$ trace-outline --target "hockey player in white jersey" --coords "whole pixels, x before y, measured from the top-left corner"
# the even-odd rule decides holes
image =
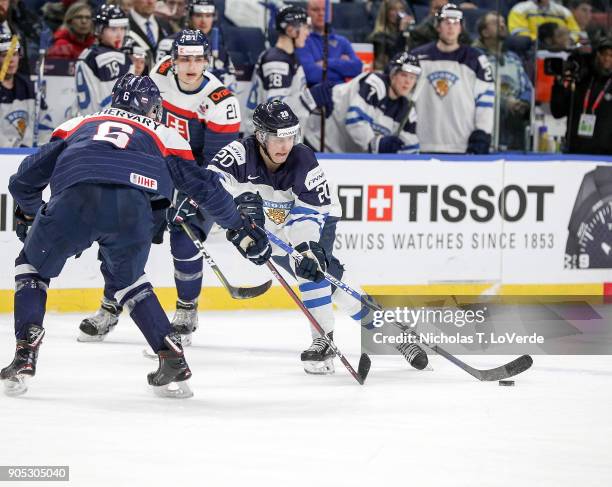
[[[103,4],[97,11],[94,18],[95,32],[97,39],[97,43],[82,52],[77,61],[75,75],[77,95],[77,110],[80,115],[92,114],[110,106],[112,89],[116,81],[128,72],[133,72],[131,60],[125,53],[121,51],[126,33],[129,29],[129,23],[127,15],[117,6]]]
[[[415,49],[410,52],[418,57],[423,71],[415,91],[416,110],[419,117],[417,132],[422,152],[487,154],[489,150],[494,118],[494,85],[491,67],[486,55],[471,46],[459,44],[458,39],[463,27],[463,12],[455,5],[450,3],[441,7],[437,12],[435,23],[438,34],[438,40]]]
[[[22,48],[18,40],[4,78],[0,84],[0,147],[8,148],[13,147],[30,147],[33,143],[33,129],[35,121],[35,102],[36,96],[34,84],[28,77],[18,73],[18,69]],[[0,34],[0,65],[2,65],[9,53],[12,38],[11,34]],[[46,105],[43,99],[40,107],[46,109]]]
[[[333,91],[334,110],[331,116],[325,122],[325,151],[337,153],[365,152],[376,153],[416,153],[419,149],[419,143],[416,134],[417,116],[413,102],[409,97],[422,71],[417,58],[404,51],[394,56],[386,67],[384,73],[364,73],[348,82],[334,86]],[[310,117],[304,137],[312,147],[320,148],[320,117]]]
[[[323,278],[321,271],[326,270],[340,280],[343,276],[345,269],[333,254],[336,225],[342,212],[336,196],[331,194],[327,179],[312,150],[299,142],[300,134],[299,120],[286,103],[277,100],[256,106],[253,116],[255,135],[233,142],[221,150],[213,159],[208,169],[220,173],[223,186],[234,196],[241,212],[251,216],[256,223],[291,243],[305,257],[297,267],[277,247],[273,259],[296,277],[303,302],[321,325],[329,337],[333,339],[334,320],[332,302],[338,305],[360,324],[370,310],[337,288],[332,294],[332,288]],[[306,373],[321,374],[333,373],[333,353],[314,328],[312,345],[301,353],[301,359]],[[415,368],[424,369],[428,362],[426,353],[416,344],[406,344],[398,348]]]
[[[190,0],[188,7],[188,29],[199,30],[205,34],[211,43],[212,60],[209,69],[224,85],[232,91],[236,93],[236,79],[234,66],[228,52],[225,47],[220,29],[213,31],[216,12],[216,6],[213,0]],[[157,63],[164,57],[171,54],[172,44],[179,33],[176,33],[171,36],[161,40],[157,47]]]
[[[163,123],[175,129],[189,142],[195,160],[201,165],[206,164],[223,147],[237,138],[240,124],[240,113],[237,99],[215,76],[206,71],[210,52],[208,40],[201,31],[183,30],[173,42],[172,55],[165,58],[152,69],[151,78],[159,88],[163,98]],[[170,225],[170,245],[174,261],[175,279],[178,297],[175,316],[172,321],[173,329],[181,333],[184,345],[191,344],[191,335],[198,325],[198,298],[202,287],[203,259],[194,245],[180,227]],[[117,323],[122,309],[113,298],[113,290],[105,286],[104,295],[101,307],[94,315],[84,319],[80,326],[80,341],[101,341]],[[213,223],[211,219],[200,215],[189,222],[200,239],[204,240]],[[160,224],[155,240],[159,244],[163,235],[165,219],[156,211]],[[178,194],[177,204],[187,196]],[[106,279],[105,266],[102,262],[102,272]]]
[[[246,125],[245,133],[249,134],[253,133],[252,118],[253,110],[261,103],[273,100],[281,100],[288,104],[304,127],[310,114],[323,107],[329,115],[333,109],[331,94],[331,85],[327,83],[321,83],[308,88],[305,75],[296,53],[296,48],[304,47],[305,42],[310,32],[309,19],[305,10],[297,6],[288,6],[279,11],[275,20],[275,26],[278,33],[278,39],[275,46],[263,52],[259,57],[252,76],[251,89],[247,102]]]

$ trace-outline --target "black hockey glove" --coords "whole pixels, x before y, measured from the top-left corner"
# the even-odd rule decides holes
[[[332,93],[332,85],[328,82],[324,82],[315,85],[309,88],[310,93],[315,103],[318,108],[325,108],[326,119],[332,114],[334,106],[333,102]]]
[[[295,270],[297,276],[310,281],[319,282],[323,280],[324,278],[323,272],[325,272],[327,268],[327,263],[325,250],[315,241],[301,243],[295,247],[295,250],[302,254],[303,258]]]
[[[34,220],[34,216],[30,216],[25,214],[17,204],[14,214],[15,224],[15,231],[20,241],[23,242],[25,241],[29,228],[32,224]]]
[[[235,198],[234,200],[237,206],[238,211],[241,213],[249,216],[257,226],[263,228],[265,225],[265,217],[263,209],[263,201],[259,193],[245,192]]]
[[[388,135],[381,138],[378,144],[378,148],[377,152],[382,154],[383,153],[397,153],[404,145],[403,141],[399,137],[392,135]]]
[[[238,229],[228,230],[226,234],[227,239],[237,248],[241,255],[257,265],[262,265],[270,258],[272,250],[266,234],[261,228],[254,226],[253,221],[248,215],[241,214],[243,226]]]
[[[473,131],[470,135],[468,141],[466,153],[471,154],[488,154],[489,152],[491,141],[491,135],[486,133],[482,130],[477,129]]]
[[[189,219],[195,216],[198,212],[198,204],[192,199],[184,193],[177,192],[174,196],[172,206],[166,210],[166,218],[169,224],[180,227],[180,223],[187,223]]]

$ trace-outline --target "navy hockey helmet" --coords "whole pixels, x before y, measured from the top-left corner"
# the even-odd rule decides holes
[[[176,60],[179,55],[187,56],[204,56],[208,59],[211,54],[211,48],[207,36],[199,30],[194,30],[186,29],[179,32],[173,42],[171,52],[172,59]]]
[[[299,142],[300,134],[300,127],[299,120],[290,107],[285,103],[279,100],[275,100],[260,104],[255,109],[252,118],[255,134],[258,142],[265,146],[269,136],[282,137],[294,137],[294,143]]]
[[[127,30],[129,30],[129,20],[127,15],[117,5],[102,4],[97,10],[93,20],[95,28],[95,35],[99,36],[105,27],[123,27]]]
[[[149,117],[161,124],[162,114],[162,98],[159,90],[157,86],[149,76],[136,76],[130,73],[126,73],[125,75],[118,79],[113,88],[111,107],[118,108],[133,113]]]
[[[10,34],[0,34],[0,53],[6,53],[10,48],[13,36]],[[23,54],[21,44],[17,36],[17,42],[15,48],[15,53]]]
[[[438,9],[435,15],[435,22],[438,26],[440,22],[445,19],[453,21],[457,21],[463,24],[463,12],[456,4],[452,3],[447,3]]]
[[[407,52],[400,52],[391,58],[391,59],[385,68],[385,71],[390,77],[398,71],[401,71],[414,74],[418,77],[422,71],[418,57]]]
[[[215,5],[214,0],[190,0],[188,10],[189,17],[195,14],[215,14],[216,10],[216,6]]]
[[[121,49],[122,52],[129,56],[134,56],[135,58],[146,59],[146,50],[138,44],[137,44],[135,40],[129,37],[125,37],[123,45]]]
[[[305,9],[298,6],[288,6],[283,8],[276,14],[275,25],[276,30],[278,33],[285,34],[288,26],[292,26],[297,27],[304,24],[309,25],[310,23],[310,19]]]

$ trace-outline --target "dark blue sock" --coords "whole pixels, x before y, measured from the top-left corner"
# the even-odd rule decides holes
[[[15,334],[16,338],[22,340],[26,339],[28,325],[35,325],[42,326],[46,308],[47,292],[47,284],[38,278],[34,277],[19,277],[16,281],[16,291],[14,297],[14,312]]]
[[[203,259],[204,258],[200,257],[194,260],[188,260],[200,254],[194,244],[184,232],[173,232],[170,239],[171,245],[171,252],[174,258],[175,278],[175,283],[177,290],[178,297],[183,301],[192,301],[197,299],[201,293],[202,283]]]

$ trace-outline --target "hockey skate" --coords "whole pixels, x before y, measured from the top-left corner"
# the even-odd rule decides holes
[[[26,340],[17,340],[15,356],[11,364],[0,371],[0,379],[4,382],[5,394],[9,396],[17,396],[23,394],[28,390],[26,380],[34,376],[36,371],[36,365],[38,354],[38,350],[43,338],[45,331],[41,326],[31,324],[28,328]]]
[[[189,346],[192,342],[192,333],[198,328],[198,314],[197,310],[198,306],[197,300],[191,301],[183,301],[178,298],[176,306],[176,311],[171,323],[173,330],[181,335],[182,343],[183,346]]]
[[[92,316],[85,318],[81,323],[79,327],[80,331],[77,341],[82,342],[96,342],[103,341],[116,325],[123,308],[123,307],[116,302],[103,298],[100,309]]]
[[[164,340],[169,349],[165,350],[160,350],[157,354],[159,361],[159,365],[157,371],[149,373],[147,377],[149,385],[151,385],[155,394],[160,397],[179,398],[188,398],[194,396],[187,381],[192,374],[186,361],[181,343],[181,335],[175,332],[165,337]]]
[[[335,355],[324,339],[321,337],[313,338],[313,341],[310,347],[301,353],[301,360],[303,364],[305,372],[309,374],[324,375],[333,374],[335,370],[334,368],[333,359]],[[327,334],[330,340],[333,340],[333,331]]]
[[[395,347],[404,357],[410,364],[413,367],[418,370],[424,370],[428,365],[428,357],[426,353],[418,344],[414,343],[404,343]]]

